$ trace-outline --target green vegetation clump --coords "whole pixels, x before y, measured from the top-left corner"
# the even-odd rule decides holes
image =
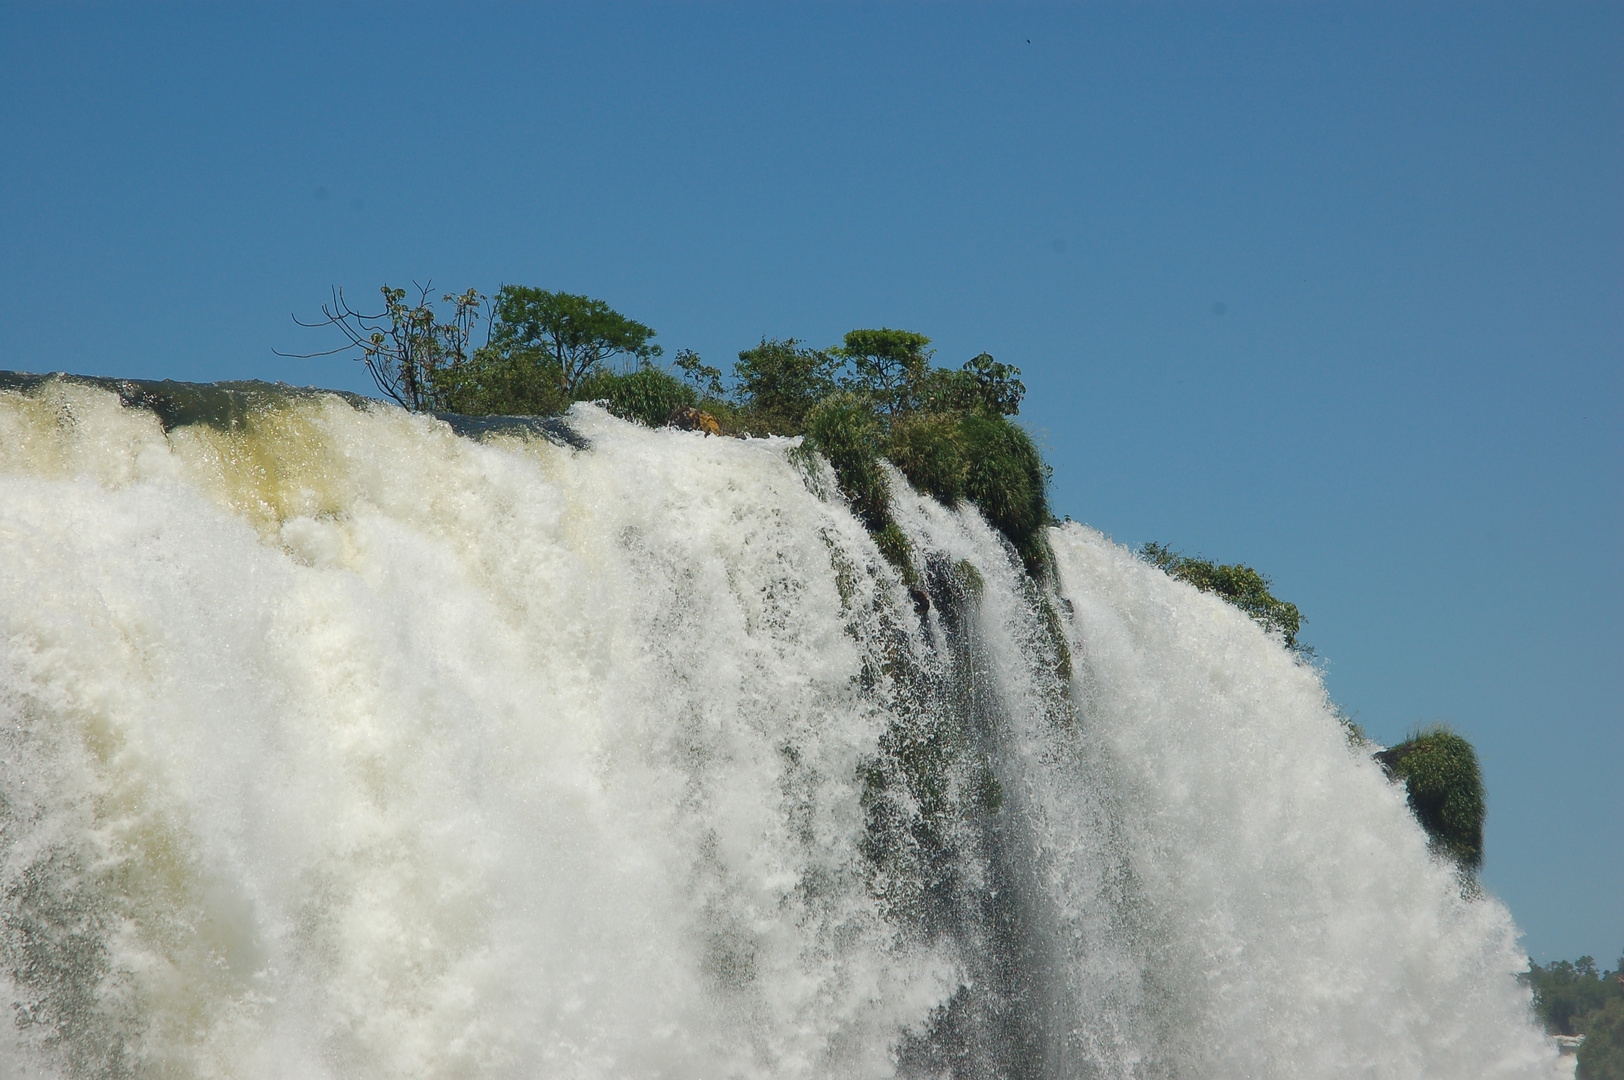
[[[720,387],[719,372],[709,369],[705,378],[715,383],[717,391],[709,400],[731,404],[735,430],[742,434],[806,435],[811,412],[839,392],[838,375],[843,361],[826,351],[811,348],[796,339],[770,340],[764,338],[757,346],[741,351],[734,367],[735,393],[729,402]]]
[[[837,393],[815,404],[806,417],[804,431],[807,438],[830,463],[853,510],[871,531],[878,533],[891,524],[888,486],[880,464],[880,428],[873,411],[860,399],[850,393]]]
[[[1421,729],[1402,742],[1375,755],[1391,777],[1405,782],[1412,811],[1435,845],[1455,859],[1467,872],[1477,871],[1483,860],[1483,830],[1487,804],[1475,751],[1468,741],[1443,725]]]
[[[1586,1017],[1604,1010],[1610,1001],[1624,1001],[1624,956],[1620,957],[1619,966],[1612,972],[1598,972],[1594,957],[1582,956],[1576,961],[1559,960],[1545,967],[1531,961],[1529,971],[1519,978],[1532,988],[1536,1013],[1550,1034],[1571,1035],[1581,1034]]]
[[[1576,1080],[1624,1080],[1624,998],[1614,996],[1608,1000],[1602,1009],[1585,1017],[1579,1025],[1585,1038],[1577,1053]]]
[[[1045,495],[1050,472],[1029,435],[1013,421],[1025,392],[1018,370],[982,352],[956,370],[935,368],[927,335],[889,328],[852,330],[839,346],[819,350],[793,338],[763,340],[738,354],[729,391],[717,370],[691,351],[680,351],[669,372],[653,363],[662,353],[653,329],[590,297],[509,285],[489,300],[474,290],[442,297],[452,307],[448,318],[438,314],[424,285],[414,306],[404,290],[383,287],[384,311],[372,315],[351,309],[338,289],[315,326],[338,327],[350,342],[334,352],[353,351],[384,394],[410,410],[471,415],[556,415],[575,401],[601,401],[613,414],[651,426],[677,422],[724,434],[798,436],[828,460],[851,507],[912,586],[916,575],[906,539],[890,516],[890,494],[882,461],[889,459],[914,486],[950,506],[968,500],[1010,541],[1031,573],[1041,577],[1050,565],[1043,529],[1053,522]],[[472,348],[473,329],[482,317],[488,321],[485,346]]]
[[[906,414],[892,422],[886,445],[887,455],[915,487],[949,506],[965,498],[976,505],[991,524],[1010,539],[1030,570],[1037,572],[1048,558],[1041,531],[1053,521],[1046,500],[1048,470],[1028,433],[1003,416],[977,408],[959,412],[922,412]]]
[[[969,413],[960,420],[960,428],[967,446],[968,470],[964,495],[1015,545],[1029,569],[1036,572],[1048,557],[1042,530],[1053,521],[1046,501],[1047,468],[1028,434],[1003,416],[984,413]]]
[[[1047,549],[1041,530],[1052,522],[1045,496],[1049,472],[1028,435],[1007,418],[1017,412],[1024,390],[1017,370],[981,353],[956,371],[931,367],[928,336],[884,328],[851,331],[838,347],[820,351],[793,339],[768,340],[740,353],[734,372],[736,390],[729,400],[709,396],[702,404],[740,433],[801,435],[832,464],[842,491],[890,560],[912,579],[906,540],[889,516],[889,492],[880,460],[889,459],[914,486],[950,506],[968,499],[1009,539],[1034,575],[1047,569]],[[702,369],[713,390],[720,384],[713,369]]]
[[[697,405],[697,396],[691,388],[664,371],[650,365],[627,373],[598,371],[583,379],[578,387],[578,400],[602,401],[613,415],[652,427],[662,426],[678,410]]]
[[[1529,970],[1518,978],[1532,988],[1535,1013],[1550,1035],[1585,1036],[1576,1059],[1578,1080],[1624,1080],[1624,955],[1612,972],[1599,972],[1592,956],[1582,956],[1576,961],[1557,961],[1545,967],[1529,960]]]
[[[1281,633],[1286,647],[1295,651],[1306,652],[1306,648],[1298,644],[1297,637],[1304,620],[1295,604],[1280,600],[1271,593],[1272,583],[1268,577],[1247,566],[1239,564],[1222,565],[1209,560],[1186,556],[1158,543],[1148,542],[1139,549],[1139,557],[1203,591],[1218,595],[1238,607],[1266,629]]]
[[[409,410],[482,415],[555,415],[576,400],[591,400],[594,392],[623,397],[630,412],[650,407],[655,395],[670,392],[658,379],[645,379],[626,387],[602,383],[611,359],[624,356],[637,372],[649,370],[663,349],[652,341],[656,331],[618,313],[600,299],[517,286],[503,286],[492,300],[473,290],[440,297],[452,310],[444,319],[431,303],[429,285],[419,286],[417,302],[409,305],[405,290],[382,286],[383,310],[374,314],[355,310],[336,287],[320,321],[299,325],[336,328],[349,342],[337,348],[305,357],[347,352],[364,365],[381,393]],[[474,350],[471,343],[476,324],[487,321],[486,345]],[[660,371],[666,382],[681,385]]]
[[[436,411],[474,416],[489,415],[523,415],[546,416],[557,415],[567,409],[571,400],[544,354],[537,350],[517,350],[476,353],[477,362],[437,372],[434,379]]]
[[[887,446],[888,458],[917,486],[948,506],[966,497],[970,466],[967,442],[960,418],[944,413],[920,413],[899,418],[891,424]]]

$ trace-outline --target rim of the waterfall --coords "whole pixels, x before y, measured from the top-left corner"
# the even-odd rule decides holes
[[[241,428],[251,410],[277,399],[335,396],[358,408],[375,401],[350,392],[261,380],[233,380],[205,383],[171,380],[153,380],[84,375],[61,371],[45,373],[0,370],[0,389],[30,393],[56,382],[88,386],[116,394],[123,406],[153,412],[165,430],[198,424],[227,429]]]
[[[399,408],[395,403],[342,390],[264,380],[229,380],[207,383],[172,380],[131,379],[60,372],[36,373],[0,369],[0,389],[30,394],[56,382],[87,386],[115,394],[123,406],[153,413],[165,432],[197,424],[227,431],[243,429],[252,413],[278,401],[338,398],[356,409]],[[434,418],[447,424],[457,435],[476,439],[495,434],[518,432],[540,436],[551,442],[577,449],[589,449],[590,441],[558,416],[469,416],[453,413],[433,413]]]
[[[889,459],[915,487],[949,506],[965,500],[976,505],[994,528],[1007,538],[1030,575],[1041,580],[1048,575],[1052,559],[1043,530],[1056,522],[1046,501],[1050,470],[1030,434],[1006,416],[969,408],[884,418],[857,394],[839,389],[801,402],[805,414],[792,424],[773,413],[735,415],[727,404],[701,398],[666,372],[647,367],[627,374],[599,371],[588,380],[593,396],[617,417],[649,427],[691,427],[720,435],[798,434],[831,464],[843,496],[875,539],[884,555],[913,588],[917,583],[907,540],[891,517],[889,483],[879,462]],[[91,386],[116,394],[124,406],[153,412],[165,431],[198,423],[222,430],[239,430],[255,410],[277,399],[335,396],[357,408],[383,407],[394,403],[345,391],[256,380],[207,383],[8,371],[0,373],[0,388],[29,392],[55,381]],[[559,414],[468,414],[424,410],[464,437],[481,438],[500,433],[523,433],[578,450],[591,444]],[[760,351],[808,352],[790,341],[762,343]],[[719,417],[696,406],[717,410]]]

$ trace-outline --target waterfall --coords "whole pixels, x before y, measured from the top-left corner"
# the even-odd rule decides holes
[[[1432,854],[1397,789],[1339,727],[1318,676],[1232,607],[1168,577],[1080,524],[1052,529],[1053,577],[1039,585],[972,508],[939,506],[891,475],[895,517],[914,548],[910,572],[895,570],[842,503],[826,465],[792,439],[740,440],[629,425],[588,404],[553,422],[443,420],[320,393],[13,376],[0,384],[0,992],[0,1076],[317,1080],[389,1078],[1114,1078],[1545,1077],[1556,1057],[1532,1023],[1511,916]]]

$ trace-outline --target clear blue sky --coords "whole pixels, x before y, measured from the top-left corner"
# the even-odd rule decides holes
[[[1305,612],[1334,697],[1385,742],[1421,722],[1448,720],[1479,746],[1491,798],[1485,883],[1510,904],[1537,959],[1590,953],[1609,965],[1624,947],[1624,93],[1624,5],[1265,4],[945,5],[360,6],[5,5],[0,16],[0,367],[193,380],[258,377],[368,390],[356,365],[274,357],[318,345],[288,314],[313,315],[333,283],[365,301],[382,281],[492,290],[504,281],[596,295],[720,366],[766,334],[832,344],[850,327],[884,325],[928,332],[951,365],[985,349],[1023,369],[1031,391],[1023,418],[1047,443],[1056,509],[1133,544],[1149,539],[1264,569]]]

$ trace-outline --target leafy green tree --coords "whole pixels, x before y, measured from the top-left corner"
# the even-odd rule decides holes
[[[1584,1040],[1578,1051],[1576,1065],[1576,1080],[1624,1080],[1624,997],[1614,996],[1600,1009],[1587,1015],[1582,1024]]]
[[[846,380],[847,389],[866,395],[873,401],[876,408],[892,416],[917,408],[921,389],[929,370],[932,351],[927,348],[931,339],[919,333],[884,328],[852,330],[845,335],[843,345],[829,352],[851,363],[855,373]]]
[[[1017,415],[1026,391],[1024,384],[1019,378],[1020,369],[997,361],[988,353],[984,352],[964,363],[962,371],[975,385],[983,411],[1004,416]]]
[[[773,434],[804,434],[809,413],[820,402],[831,397],[838,389],[836,378],[843,361],[826,351],[810,348],[795,339],[771,340],[764,338],[756,348],[741,351],[734,367],[734,376],[741,408],[754,416],[757,428]]]
[[[680,349],[674,358],[673,365],[681,374],[681,378],[692,388],[698,399],[719,402],[726,398],[726,391],[721,381],[721,372],[717,368],[704,364],[699,354],[690,349]]]
[[[1445,726],[1436,725],[1416,732],[1402,742],[1375,755],[1391,777],[1405,781],[1410,808],[1435,845],[1454,858],[1465,870],[1476,871],[1483,861],[1483,829],[1486,812],[1486,800],[1478,762],[1471,743]],[[1594,977],[1593,959],[1589,973]]]
[[[1304,621],[1296,604],[1283,601],[1273,596],[1271,580],[1254,569],[1240,564],[1221,565],[1209,560],[1186,556],[1156,542],[1148,542],[1141,547],[1138,554],[1146,561],[1206,592],[1214,593],[1238,607],[1266,629],[1280,632],[1287,648],[1306,652],[1297,642],[1297,635]]]
[[[501,287],[493,303],[489,347],[495,356],[544,356],[536,371],[555,374],[565,395],[572,399],[579,384],[589,376],[604,369],[607,361],[617,356],[631,357],[644,366],[663,353],[662,347],[650,341],[657,334],[652,328],[623,316],[603,301],[585,296],[510,285]]]
[[[967,361],[960,370],[930,369],[920,381],[919,404],[921,411],[935,413],[983,412],[993,415],[1009,416],[1018,414],[1026,389],[1019,378],[1020,369],[996,361],[989,353],[983,353]]]
[[[359,313],[348,304],[341,288],[333,288],[331,300],[322,306],[323,320],[307,324],[295,317],[297,325],[314,328],[335,327],[349,340],[337,348],[316,353],[279,355],[308,358],[354,351],[354,360],[363,363],[380,391],[407,409],[414,411],[443,409],[443,389],[460,377],[470,361],[470,339],[475,325],[482,319],[481,306],[486,299],[472,288],[461,294],[446,294],[440,299],[453,307],[449,318],[441,319],[430,300],[430,285],[418,286],[417,303],[408,303],[406,290],[381,286],[385,310],[376,314]]]

